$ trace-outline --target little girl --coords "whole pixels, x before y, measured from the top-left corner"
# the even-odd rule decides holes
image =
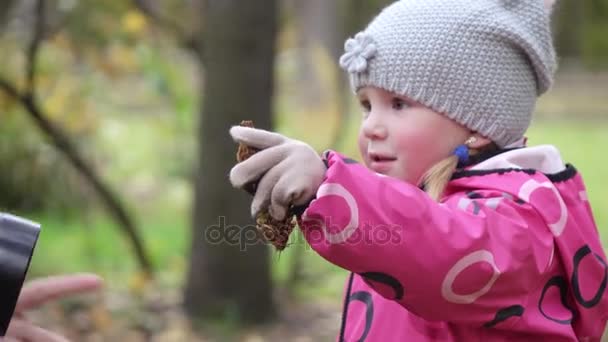
[[[563,162],[554,146],[525,147],[525,136],[537,98],[551,87],[556,64],[550,29],[551,2],[540,0],[399,0],[383,10],[364,31],[347,40],[340,64],[348,73],[364,112],[358,142],[364,166],[331,150],[319,157],[309,145],[269,131],[235,126],[229,131],[234,139],[262,150],[230,171],[230,181],[237,188],[259,181],[252,205],[252,215],[267,209],[277,220],[289,213],[297,213],[300,227],[312,248],[325,259],[352,272],[347,282],[340,341],[599,341],[608,319],[608,268],[581,176],[573,166]]]

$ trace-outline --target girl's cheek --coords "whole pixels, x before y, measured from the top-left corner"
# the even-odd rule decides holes
[[[361,132],[360,132],[358,136],[358,144],[359,152],[361,157],[364,158],[367,148],[367,139],[364,137],[363,136]]]

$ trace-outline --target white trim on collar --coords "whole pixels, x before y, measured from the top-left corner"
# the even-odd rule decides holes
[[[540,145],[532,147],[526,147],[502,153],[479,163],[470,168],[470,170],[486,170],[504,168],[527,169],[533,169],[546,174],[553,174],[565,170],[565,165],[561,157],[559,150],[553,145]]]

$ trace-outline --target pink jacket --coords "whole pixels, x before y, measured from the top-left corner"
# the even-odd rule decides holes
[[[455,174],[441,203],[434,202],[419,188],[398,180],[374,173],[365,167],[334,152],[326,153],[327,174],[315,198],[300,218],[300,225],[308,242],[316,252],[329,261],[352,272],[347,284],[340,341],[599,341],[608,319],[607,264],[581,177],[571,165],[565,166],[553,146],[540,146],[504,152]]]

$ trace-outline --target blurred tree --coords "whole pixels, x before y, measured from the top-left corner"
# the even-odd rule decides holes
[[[608,24],[608,0],[558,0],[555,5],[552,22],[557,52],[562,64],[582,64],[592,68],[608,66]]]
[[[41,44],[57,32],[48,16],[55,8],[48,5],[54,5],[55,1],[37,0],[22,3],[18,5],[31,5],[29,16],[24,19],[32,28],[31,36],[25,50],[24,78],[13,81],[4,75],[0,76],[0,88],[5,95],[20,105],[29,116],[37,127],[49,140],[52,144],[80,174],[97,194],[108,213],[116,222],[131,243],[137,260],[143,273],[147,275],[152,275],[152,265],[139,235],[134,221],[128,212],[120,197],[102,179],[93,165],[83,157],[77,146],[63,128],[52,120],[40,100],[38,85],[40,78],[38,72],[41,68],[38,62]]]
[[[228,170],[235,164],[236,146],[228,134],[228,128],[244,119],[252,119],[257,127],[268,129],[272,127],[273,66],[274,62],[277,13],[277,0],[246,1],[230,0],[207,0],[204,12],[202,43],[204,47],[204,95],[199,130],[199,167],[196,176],[195,200],[193,210],[193,220],[191,256],[184,301],[185,308],[193,316],[231,317],[240,321],[254,323],[266,321],[276,315],[272,299],[273,288],[270,275],[268,249],[266,245],[259,242],[248,213],[249,198],[243,193],[232,189],[227,179]]]
[[[198,59],[202,57],[202,45],[200,45],[200,39],[197,38],[199,33],[202,32],[202,22],[200,19],[204,11],[203,0],[191,0],[186,2],[177,0],[132,0],[133,5],[148,17],[153,22],[157,24],[159,28],[172,34],[181,46],[197,55]]]
[[[579,0],[559,0],[555,6],[552,23],[555,37],[555,45],[559,55],[563,58],[571,60],[580,60],[582,47],[581,40],[584,17],[583,16],[583,3]]]
[[[15,2],[15,0],[6,0],[0,2],[0,29],[2,29],[7,20],[8,19],[10,10],[12,9]]]
[[[330,94],[324,89],[323,80],[319,72],[317,53],[319,47],[328,48],[326,51],[330,53],[337,41],[336,31],[337,2],[322,0],[292,0],[293,4],[289,4],[296,34],[296,51],[294,55],[297,65],[295,80],[297,84],[308,85],[301,87],[297,95],[297,106],[317,109],[331,99],[327,99]]]
[[[582,56],[586,65],[592,68],[608,67],[608,0],[587,0],[581,1],[583,8],[583,13],[584,19],[582,33]]]
[[[337,0],[339,8],[338,14],[338,41],[333,50],[335,56],[339,58],[343,51],[343,45],[345,38],[354,36],[358,32],[364,29],[371,20],[376,15],[386,6],[395,1],[393,0]]]

